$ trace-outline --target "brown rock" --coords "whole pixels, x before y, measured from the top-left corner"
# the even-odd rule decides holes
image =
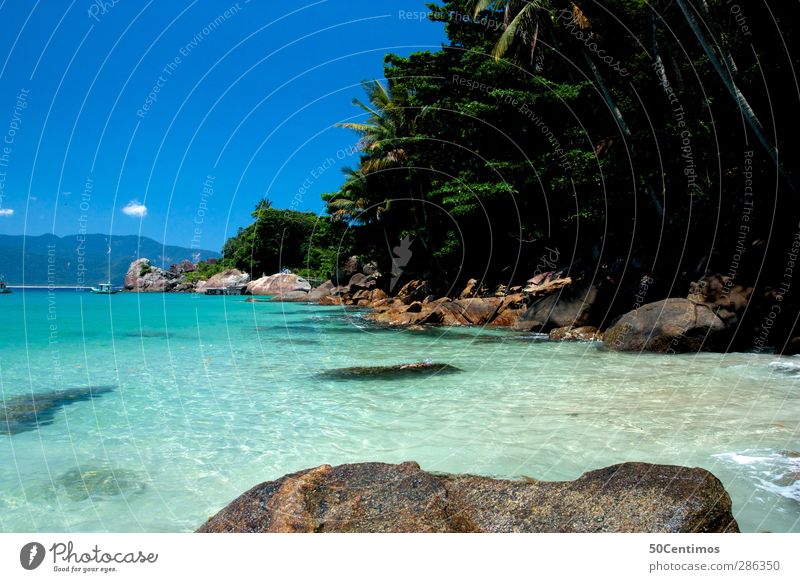
[[[469,298],[473,297],[477,294],[478,286],[478,281],[475,279],[470,279],[467,283],[465,287],[460,294],[458,298]]]
[[[341,305],[343,300],[339,297],[334,296],[330,295],[332,296],[328,296],[322,297],[319,301],[319,305]]]
[[[647,351],[669,353],[708,351],[724,348],[727,339],[726,326],[709,305],[695,303],[687,299],[673,298],[645,305],[624,315],[615,325],[607,330],[604,335],[604,346],[614,351]]]
[[[587,473],[574,481],[560,482],[496,480],[484,477],[433,474],[422,471],[415,462],[399,464],[367,463],[336,466],[324,465],[260,484],[243,494],[206,522],[197,532],[278,532],[551,532],[738,532],[738,526],[732,515],[730,498],[720,482],[710,473],[702,469],[640,463],[625,463]]]
[[[417,301],[415,301],[408,306],[405,311],[407,313],[418,313],[422,312],[423,307],[421,302]]]
[[[370,293],[369,298],[370,302],[374,303],[387,300],[388,298],[387,294],[381,289],[373,289]]]
[[[571,277],[566,277],[547,281],[540,284],[534,284],[530,283],[525,287],[523,291],[528,294],[535,296],[545,296],[553,293],[563,288],[571,285],[573,281]]]
[[[407,305],[415,301],[422,301],[430,292],[428,283],[423,280],[412,280],[401,288],[397,295],[398,300]]]
[[[596,319],[600,319],[604,313],[595,317],[593,313],[593,307],[599,296],[599,288],[594,285],[584,285],[579,287],[571,286],[564,288],[533,303],[520,318],[514,328],[523,331],[546,331],[559,327],[578,327],[586,325],[592,325]]]
[[[332,294],[334,287],[332,280],[328,280],[320,285],[312,289],[308,294],[308,301],[314,302],[318,302],[324,297],[328,296]]]

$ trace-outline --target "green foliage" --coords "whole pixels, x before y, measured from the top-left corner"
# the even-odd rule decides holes
[[[343,243],[346,226],[326,216],[318,216],[312,213],[274,209],[268,201],[262,200],[253,211],[254,223],[241,230],[224,245],[222,263],[248,272],[254,277],[273,274],[285,269],[314,278],[326,278],[336,266],[338,255],[349,250]]]
[[[152,272],[152,268],[149,264],[145,263],[141,265],[139,276],[142,277],[151,272]]]
[[[365,98],[353,101],[363,117],[340,126],[355,133],[360,154],[358,166],[346,169],[341,189],[322,195],[329,216],[274,209],[263,200],[252,214],[256,221],[225,243],[224,260],[257,276],[288,268],[312,277],[324,276],[355,249],[387,272],[392,268],[392,246],[405,235],[412,241],[413,257],[405,272],[452,284],[456,278],[481,276],[503,282],[524,282],[545,248],[559,248],[561,256],[602,264],[620,257],[670,273],[683,272],[736,242],[743,201],[744,149],[754,150],[752,176],[765,194],[776,190],[774,166],[742,122],[741,112],[680,9],[681,2],[626,0],[587,2],[579,0],[448,0],[429,5],[433,20],[445,23],[449,43],[440,50],[385,56],[385,80],[364,82]],[[791,9],[778,2],[770,11],[747,11],[752,36],[745,35],[722,0],[695,3],[719,46],[713,48],[723,61],[735,64],[738,84],[764,118],[793,119],[796,107],[789,91],[766,95],[758,83],[777,87],[794,75],[771,20],[774,14],[786,39],[792,40],[795,25]],[[779,212],[769,199],[748,220],[752,240],[770,236],[773,217],[788,220],[797,214],[795,198],[786,197]],[[797,146],[790,131],[784,131],[778,145],[784,159],[794,159]],[[653,66],[658,57],[665,65],[662,77]]]

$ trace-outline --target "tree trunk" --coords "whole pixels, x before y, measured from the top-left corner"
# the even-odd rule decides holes
[[[685,0],[675,0],[678,5],[706,55],[730,94],[736,102],[738,107],[745,119],[787,183],[794,192],[795,188],[789,177],[784,171],[779,159],[778,151],[767,139],[762,126],[751,106],[739,89],[727,70],[722,66],[713,49],[709,44]]]
[[[632,134],[624,119],[622,113],[605,83],[599,71],[589,56],[584,52],[583,54],[602,94],[620,129],[625,137],[631,140]],[[645,188],[649,196],[658,215],[663,218],[664,214],[663,206],[651,184],[649,176],[643,176]],[[634,147],[632,141],[630,147],[632,157],[634,157]]]

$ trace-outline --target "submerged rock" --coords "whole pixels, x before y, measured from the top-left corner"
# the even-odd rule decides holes
[[[439,363],[418,362],[414,363],[384,366],[361,366],[341,368],[325,371],[319,374],[319,377],[327,379],[387,379],[402,378],[410,376],[429,375],[461,372],[462,370],[449,364]]]
[[[120,496],[126,497],[144,492],[146,485],[146,480],[144,474],[133,471],[105,466],[93,467],[74,468],[64,473],[54,480],[53,484],[57,493],[62,492],[74,501],[82,501],[86,499],[99,500]]]
[[[560,482],[495,480],[490,478],[464,475],[438,475],[425,472],[414,461],[401,464],[367,463],[336,466],[324,465],[260,484],[243,494],[206,522],[197,532],[225,532],[535,532],[738,532],[738,526],[731,513],[731,500],[719,480],[703,469],[640,463],[625,463],[587,473],[574,481]]]
[[[95,386],[91,387],[78,388],[35,394],[29,394],[7,398],[0,401],[0,434],[12,435],[33,430],[53,423],[55,414],[65,406],[92,399],[112,391],[115,387],[109,386]]]

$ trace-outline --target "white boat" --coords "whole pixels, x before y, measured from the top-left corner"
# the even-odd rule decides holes
[[[4,294],[11,293],[11,289],[7,286],[5,282],[1,281],[0,282],[0,294]]]
[[[91,292],[97,294],[114,294],[119,292],[119,290],[113,289],[112,283],[108,282],[106,283],[100,283],[98,287],[91,287]]]

